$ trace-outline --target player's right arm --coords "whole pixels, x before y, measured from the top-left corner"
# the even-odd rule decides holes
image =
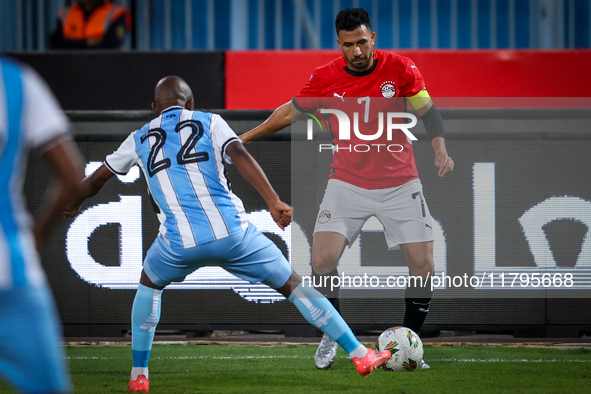
[[[81,183],[81,187],[82,191],[77,199],[71,202],[71,204],[65,208],[62,212],[63,215],[69,217],[74,217],[79,213],[81,204],[87,199],[97,194],[101,190],[104,185],[114,174],[103,164],[92,174],[84,178]]]
[[[290,101],[277,108],[267,120],[266,120],[260,125],[241,135],[240,138],[244,144],[246,144],[253,140],[276,132],[288,126],[293,122],[297,121],[301,115],[301,113]]]
[[[298,121],[302,115],[302,111],[291,100],[277,108],[267,120],[260,125],[249,131],[241,135],[240,138],[245,145],[253,140],[276,132]],[[305,97],[309,98],[324,97],[325,89],[325,85],[318,68],[314,72],[306,84],[295,97]]]
[[[76,216],[80,211],[80,205],[87,199],[97,194],[102,188],[106,182],[116,174],[126,174],[133,165],[137,163],[139,159],[135,147],[134,132],[128,136],[115,152],[107,156],[103,164],[92,174],[84,178],[81,184],[83,192],[79,196],[79,198],[74,201],[66,208],[61,213],[68,217]]]

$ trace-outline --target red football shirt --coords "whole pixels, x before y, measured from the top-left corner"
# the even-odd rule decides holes
[[[393,128],[389,139],[387,131],[388,119],[387,113],[406,112],[406,97],[414,96],[423,90],[425,86],[422,76],[412,61],[405,57],[380,50],[373,50],[374,63],[370,69],[364,72],[355,72],[346,67],[346,59],[342,56],[315,70],[307,84],[293,99],[294,106],[302,111],[325,109],[337,109],[346,113],[350,121],[350,135],[344,139],[339,137],[339,121],[335,115],[330,115],[330,128],[334,137],[333,160],[330,178],[341,180],[366,189],[378,189],[398,186],[418,177],[412,145],[406,134],[398,128]],[[404,123],[404,119],[396,118],[390,123]],[[383,132],[379,136],[380,124]]]

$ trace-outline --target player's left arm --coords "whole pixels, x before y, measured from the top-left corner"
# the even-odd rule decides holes
[[[282,201],[272,187],[264,172],[257,162],[248,152],[240,141],[237,139],[227,145],[225,152],[230,158],[240,173],[259,193],[263,197],[269,208],[271,214],[274,220],[283,231],[290,223],[292,218],[292,207]]]
[[[406,98],[417,115],[423,120],[424,126],[428,135],[431,139],[431,143],[435,153],[435,157],[434,164],[439,168],[438,175],[442,177],[454,169],[455,164],[452,158],[448,155],[445,142],[443,121],[440,113],[433,103],[426,89],[422,89],[417,95]]]

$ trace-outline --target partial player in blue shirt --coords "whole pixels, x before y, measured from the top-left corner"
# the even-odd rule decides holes
[[[292,207],[282,202],[268,181],[260,166],[246,150],[240,140],[223,119],[215,114],[193,111],[193,95],[188,85],[180,77],[170,76],[161,80],[156,87],[153,109],[157,117],[139,130],[132,133],[115,152],[107,157],[103,165],[83,181],[87,194],[65,214],[71,216],[79,212],[79,205],[83,200],[96,194],[115,173],[125,174],[135,163],[140,166],[159,209],[160,233],[148,251],[132,310],[132,342],[133,364],[128,391],[149,392],[148,363],[154,335],[160,316],[161,295],[163,288],[172,282],[179,282],[202,266],[216,264],[235,275],[252,283],[264,283],[288,298],[309,322],[337,341],[350,355],[358,372],[364,377],[392,356],[389,351],[377,352],[362,345],[329,301],[313,288],[303,286],[301,278],[295,273],[277,246],[246,220],[243,204],[229,189],[223,170],[223,163],[233,163],[243,177],[251,183],[264,199],[275,222],[282,230],[292,222]]]
[[[113,173],[125,175],[133,165],[138,165],[144,174],[152,196],[159,208],[160,233],[167,243],[176,248],[188,248],[230,236],[247,230],[247,221],[243,205],[239,198],[232,193],[224,173],[224,162],[232,163],[225,151],[229,144],[240,140],[220,115],[189,110],[176,104],[163,110],[159,116],[139,129],[130,134],[117,150],[106,158],[104,164]]]
[[[7,57],[0,57],[0,377],[18,391],[29,393],[61,393],[70,391],[71,385],[61,343],[61,327],[54,301],[41,265],[38,251],[52,226],[69,200],[77,195],[83,175],[83,159],[70,138],[68,121],[45,82],[31,69]],[[57,185],[52,185],[46,198],[47,203],[34,222],[27,211],[22,189],[27,155],[31,149],[36,149],[58,177]]]

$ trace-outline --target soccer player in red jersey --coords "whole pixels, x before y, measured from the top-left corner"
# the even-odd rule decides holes
[[[342,56],[315,70],[307,84],[292,101],[278,107],[265,122],[240,137],[244,143],[280,130],[294,122],[304,113],[313,111],[320,107],[333,110],[330,120],[334,143],[330,177],[314,232],[312,251],[312,272],[315,283],[326,283],[326,277],[338,276],[337,265],[345,247],[355,240],[367,218],[375,215],[383,224],[389,249],[400,247],[404,254],[410,275],[429,279],[434,273],[431,216],[423,196],[409,136],[400,129],[389,133],[376,134],[375,129],[387,128],[384,113],[405,112],[407,101],[423,121],[435,153],[435,165],[439,168],[438,175],[442,177],[454,169],[454,162],[447,152],[444,137],[443,122],[428,93],[421,75],[415,64],[408,58],[374,48],[376,33],[372,32],[368,13],[362,8],[341,10],[336,18],[335,25]],[[427,280],[421,285],[408,285],[405,294],[406,308],[403,325],[418,332],[428,312],[432,294],[430,285]],[[337,344],[325,335],[316,353],[315,364],[318,369],[328,369],[336,356]],[[340,122],[334,110],[338,109],[348,114],[355,132],[341,133],[339,129]],[[339,311],[338,294],[320,286],[319,290],[324,293]],[[376,140],[370,140],[370,135],[376,135]],[[350,115],[357,111],[357,119]],[[429,368],[423,361],[421,368]]]

